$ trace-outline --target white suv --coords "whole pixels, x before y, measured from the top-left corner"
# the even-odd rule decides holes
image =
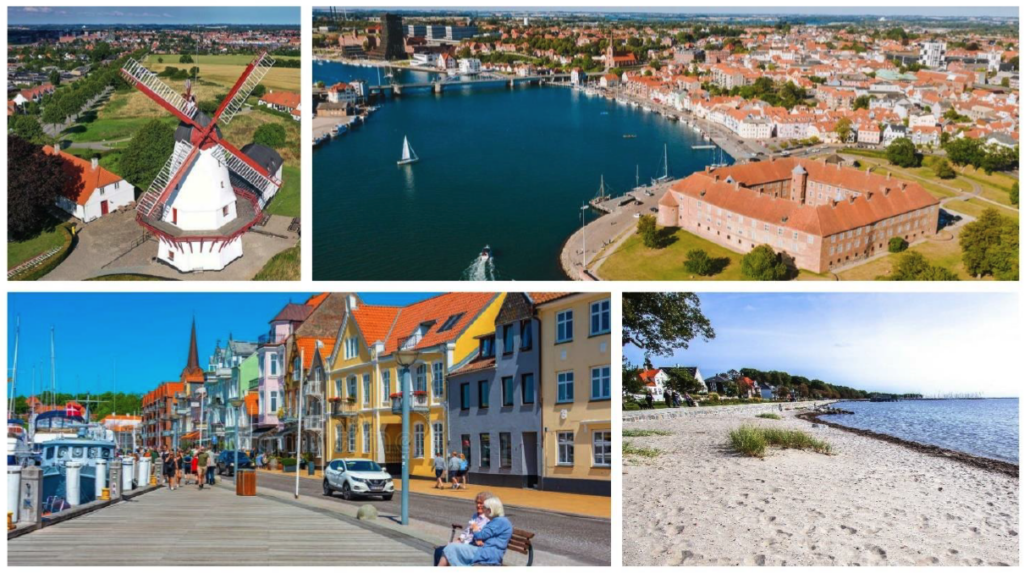
[[[394,484],[391,476],[374,461],[362,459],[334,459],[328,465],[324,474],[323,489],[324,495],[331,496],[334,491],[341,491],[345,500],[350,500],[356,497],[381,496],[386,502],[392,499],[394,492]]]

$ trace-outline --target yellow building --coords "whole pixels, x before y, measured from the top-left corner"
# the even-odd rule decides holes
[[[338,333],[333,352],[328,361],[327,399],[329,420],[326,435],[326,459],[357,458],[373,459],[395,474],[401,471],[401,414],[392,412],[392,397],[401,392],[401,369],[394,358],[397,350],[415,350],[420,353],[409,369],[413,394],[409,437],[411,461],[410,475],[434,477],[432,458],[448,444],[445,380],[449,372],[473,358],[478,350],[477,336],[493,331],[494,320],[506,295],[490,293],[450,293],[433,297],[405,307],[366,305],[353,296],[348,297],[348,308]]]
[[[541,372],[543,447],[542,489],[580,493],[611,495],[611,336],[611,300],[609,294],[591,293],[538,295],[534,297],[541,328]]]

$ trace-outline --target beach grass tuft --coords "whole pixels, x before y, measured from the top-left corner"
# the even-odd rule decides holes
[[[780,420],[782,419],[781,416],[775,413],[761,413],[756,416],[756,417],[765,419]]]
[[[771,446],[787,449],[809,450],[825,454],[831,454],[833,448],[828,443],[814,438],[803,431],[774,428],[761,428],[745,425],[729,433],[731,447],[738,452],[751,457],[763,457],[767,448]]]
[[[663,452],[660,450],[655,448],[639,447],[634,445],[628,441],[623,441],[622,452],[624,457],[628,457],[652,459],[657,457]]]
[[[630,429],[622,431],[622,437],[639,437],[662,436],[672,435],[672,432],[665,430],[649,430]]]

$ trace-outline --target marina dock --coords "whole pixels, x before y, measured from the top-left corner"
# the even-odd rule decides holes
[[[226,480],[224,485],[199,490],[193,485],[174,491],[163,488],[143,496],[9,540],[7,546],[8,566],[110,566],[171,566],[192,565],[215,566],[263,566],[328,565],[363,566],[431,564],[431,545],[427,541],[374,524],[366,524],[346,515],[272,496],[240,497],[235,495],[232,482]]]

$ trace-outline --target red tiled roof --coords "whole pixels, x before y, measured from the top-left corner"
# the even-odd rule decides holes
[[[823,237],[868,225],[907,212],[938,204],[937,200],[916,183],[890,179],[881,175],[815,161],[789,158],[766,162],[749,163],[718,169],[712,172],[695,173],[673,185],[672,190],[747,217]],[[861,193],[862,197],[819,205],[803,205],[791,200],[759,195],[758,191],[744,187],[788,179],[797,165],[804,166],[811,181],[840,187]],[[659,203],[668,206],[678,204],[672,194],[666,194]],[[740,185],[727,183],[729,176]]]
[[[527,294],[535,306],[538,305],[569,296],[577,293],[562,293],[540,292],[532,292]]]
[[[277,91],[265,93],[261,100],[265,102],[291,109],[295,109],[299,107],[301,99],[299,93],[284,91]]]
[[[359,305],[351,314],[363,336],[365,343],[370,346],[379,341],[385,342],[401,309],[400,307],[388,306],[369,306]]]
[[[43,147],[44,152],[48,154],[56,154],[64,160],[64,170],[75,182],[72,186],[65,190],[65,196],[80,205],[85,205],[95,190],[123,180],[123,178],[99,166],[93,169],[92,162],[72,155],[56,151],[49,145]]]

